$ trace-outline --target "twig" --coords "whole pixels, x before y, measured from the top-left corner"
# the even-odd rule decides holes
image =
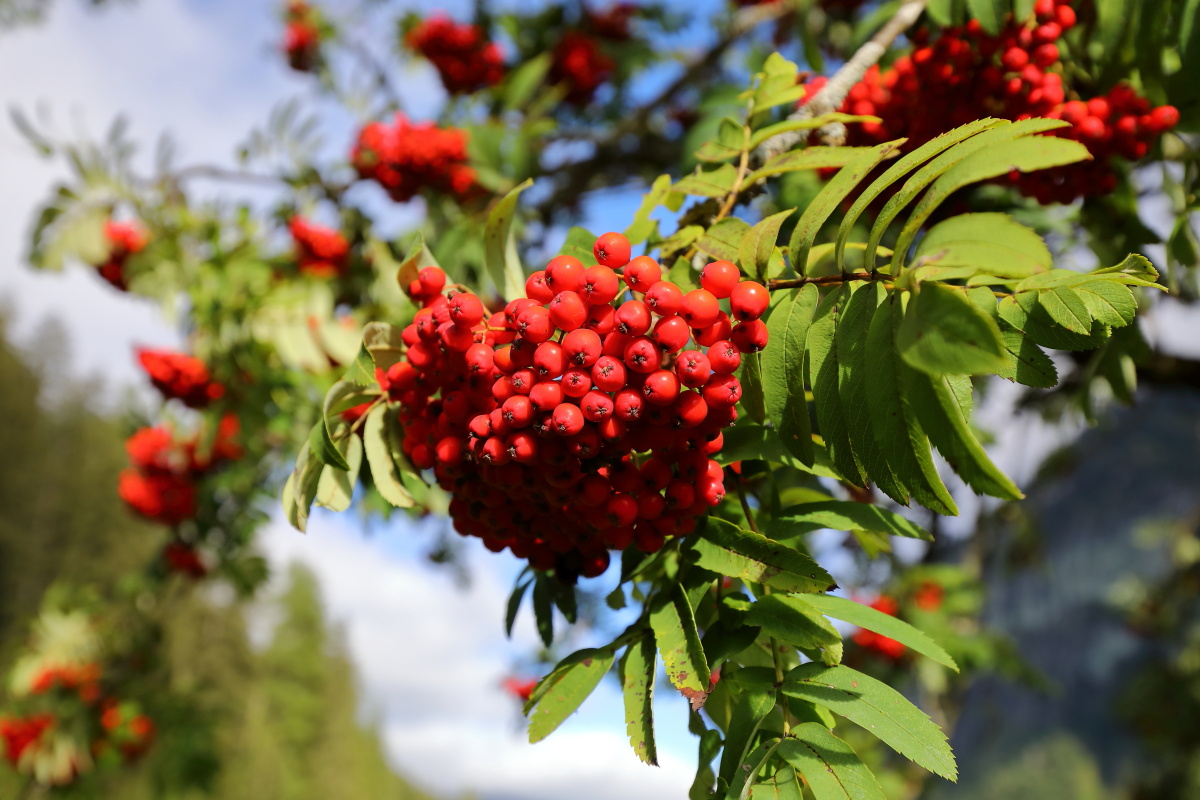
[[[841,106],[849,92],[865,75],[868,69],[877,63],[896,38],[914,24],[926,7],[927,0],[908,0],[897,9],[894,16],[842,66],[818,93],[788,118],[797,120],[808,119],[832,112]],[[761,163],[792,148],[808,135],[808,131],[789,131],[773,137],[762,143],[756,151],[756,162]],[[841,123],[833,123],[820,128],[819,134],[825,144],[838,145],[844,143],[845,129]]]

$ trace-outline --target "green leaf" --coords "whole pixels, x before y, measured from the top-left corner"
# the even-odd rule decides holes
[[[844,216],[839,229],[836,246],[836,263],[839,273],[845,269],[844,251],[859,217],[881,194],[914,168],[962,141],[982,131],[1005,123],[1001,120],[986,119],[973,122],[940,135],[900,158],[862,192]],[[865,263],[865,268],[869,270],[875,267],[874,257],[878,241],[870,247],[869,259]]]
[[[849,599],[823,594],[796,595],[796,598],[829,617],[847,622],[890,638],[923,655],[957,672],[958,666],[945,650],[921,631],[895,617]]]
[[[763,370],[760,353],[744,353],[741,358],[741,364],[737,374],[743,390],[741,404],[750,418],[760,424],[765,423],[765,406],[763,380]]]
[[[680,192],[685,194],[709,197],[722,197],[730,193],[737,178],[738,169],[731,164],[723,164],[715,169],[707,170],[699,169],[694,173],[683,178],[672,187],[672,191]]]
[[[909,306],[897,334],[896,343],[902,358],[910,365],[932,375],[953,374],[984,374],[996,372],[1004,367],[1004,350],[997,324],[991,317],[979,312],[962,291],[934,283],[924,283]]]
[[[1025,385],[1038,388],[1050,388],[1056,385],[1058,380],[1057,369],[1048,355],[1021,331],[1016,329],[1003,319],[999,319],[1001,336],[1007,355],[1005,368],[996,372],[999,377]]]
[[[798,171],[842,167],[861,157],[863,148],[814,146],[802,149],[787,151],[771,158],[760,168],[752,172],[746,180],[746,185],[751,185],[758,181],[774,175]]]
[[[853,451],[838,389],[839,370],[835,340],[840,320],[850,296],[850,288],[844,283],[827,295],[818,307],[806,339],[806,359],[820,433],[838,470],[848,482],[864,487],[866,481]]]
[[[826,591],[835,585],[831,576],[806,554],[784,544],[738,527],[727,521],[710,516],[703,534],[691,542],[692,546],[699,555],[697,564],[704,569],[755,583],[762,583],[780,590],[794,592],[817,592]]]
[[[947,27],[955,24],[959,22],[959,15],[957,12],[962,0],[929,0],[927,11],[931,18],[941,27]]]
[[[933,213],[950,195],[971,184],[1006,175],[1013,171],[1030,172],[1092,159],[1084,144],[1072,140],[1051,136],[1027,136],[995,144],[982,150],[977,150],[945,171],[932,185],[916,206],[902,230],[895,246],[892,264],[893,274],[897,274],[903,259],[921,227],[925,224]],[[1014,125],[990,131],[970,140],[965,144],[974,144],[991,133],[1009,132],[1021,122]]]
[[[513,223],[520,194],[534,183],[528,178],[510,191],[494,205],[489,212],[484,231],[484,260],[486,269],[496,288],[505,298],[518,298],[524,295],[525,276],[518,253]]]
[[[780,766],[772,775],[753,785],[749,796],[749,800],[804,800],[803,787],[801,782],[795,771],[790,766]]]
[[[930,440],[960,477],[977,492],[1008,500],[1022,499],[1023,495],[1011,481],[992,462],[970,428],[969,420],[954,393],[950,379],[946,376],[935,377],[901,363],[899,369],[902,390],[909,400]]]
[[[1039,292],[1031,291],[1016,294],[1002,299],[997,306],[998,317],[1026,335],[1036,344],[1054,349],[1074,351],[1094,349],[1106,342],[1105,328],[1098,323],[1092,327],[1091,334],[1080,334],[1065,329],[1054,320],[1039,302]]]
[[[666,279],[678,285],[684,293],[700,288],[698,273],[692,266],[690,259],[680,258],[674,264],[668,272]],[[700,226],[688,226],[697,228]]]
[[[370,392],[363,391],[361,387],[351,382],[343,380],[335,383],[326,394],[323,404],[323,417],[328,428],[341,422],[340,415],[343,412],[375,399],[379,396],[378,391]]]
[[[295,467],[284,488],[282,504],[289,522],[299,531],[305,532],[310,511],[318,490],[318,486],[324,467],[322,463],[312,455],[311,447],[306,446],[301,448]],[[324,429],[323,425],[319,425],[320,430]]]
[[[725,739],[718,775],[730,786],[743,780],[745,776],[741,768],[752,747],[756,735],[763,721],[775,706],[776,692],[772,686],[763,682],[737,683],[737,690],[732,697],[732,712]]]
[[[395,414],[384,403],[373,408],[368,415],[363,432],[364,449],[374,485],[384,499],[394,506],[402,508],[412,507],[415,502],[402,477],[403,473],[392,452],[398,447],[398,442],[394,442],[389,434],[389,413]]]
[[[610,668],[614,659],[613,653],[599,649],[584,649],[576,652],[559,663],[552,672],[542,680],[530,699],[532,704],[536,700],[529,724],[529,742],[534,743],[543,740],[574,712],[593,691]]]
[[[536,575],[533,591],[533,605],[536,629],[545,647],[550,647],[553,641],[554,634],[553,607],[553,597],[548,581],[555,580],[540,573]]]
[[[761,597],[751,605],[745,617],[746,624],[762,628],[771,636],[798,647],[806,649],[821,649],[842,643],[842,637],[824,617],[800,599],[801,595],[770,594]]]
[[[363,453],[363,443],[356,434],[347,434],[334,445],[348,465],[348,471],[331,468],[323,470],[318,483],[317,493],[314,499],[316,504],[337,512],[342,512],[349,508],[361,465]]]
[[[586,265],[595,260],[593,249],[595,241],[598,237],[587,229],[575,226],[569,229],[563,245],[560,249],[559,254],[573,256]]]
[[[967,0],[968,9],[972,18],[977,19],[988,33],[994,35],[1000,33],[1001,25],[1010,10],[1008,0]]]
[[[360,345],[359,353],[347,369],[342,379],[361,387],[377,387],[374,371],[375,365],[370,352],[365,347]]]
[[[1134,285],[1165,289],[1159,282],[1159,274],[1148,259],[1138,254],[1129,254],[1124,261],[1117,265],[1096,270],[1088,274],[1092,276],[1103,276],[1108,279],[1129,285]]]
[[[810,662],[787,673],[782,689],[785,694],[821,705],[863,727],[899,753],[934,773],[951,780],[958,776],[955,761],[944,734],[924,713],[895,690],[874,678],[844,666],[826,666]]]
[[[798,290],[777,291],[773,295],[771,308],[766,322],[771,345],[761,352],[764,401],[767,415],[774,425],[780,440],[789,451],[803,462],[811,465],[814,460],[809,415],[805,392],[804,356],[809,329],[819,300],[819,291],[815,285],[809,284]]]
[[[941,152],[909,177],[902,186],[885,204],[872,227],[865,256],[867,264],[874,264],[876,250],[884,234],[891,223],[924,189],[950,169],[976,153],[981,152],[1018,137],[1062,127],[1066,124],[1061,121],[1035,118],[1012,123],[1002,120],[981,120],[950,132],[946,136],[956,136],[965,129],[977,126],[987,129],[976,131],[968,137]],[[902,258],[906,255],[906,250],[894,251],[893,259],[898,255]],[[893,265],[893,275],[898,273],[897,267]]]
[[[850,442],[856,462],[861,466],[865,479],[874,481],[882,491],[899,502],[906,503],[908,498],[907,489],[897,481],[872,430],[870,417],[876,410],[870,407],[866,388],[870,375],[866,367],[866,347],[871,320],[887,292],[880,282],[849,284],[850,298],[838,323],[835,339],[838,372],[837,376],[838,392]]]
[[[758,459],[781,464],[799,471],[826,478],[841,479],[830,463],[827,452],[814,443],[814,463],[810,465],[804,464],[787,450],[774,429],[755,424],[742,424],[726,430],[724,434],[725,446],[714,458],[724,465],[737,461]]]
[[[649,621],[669,679],[676,688],[701,693],[709,691],[710,674],[697,628],[692,607],[683,588],[677,584],[657,594],[651,606]]]
[[[835,209],[844,201],[847,196],[880,162],[889,156],[906,141],[902,139],[859,150],[857,158],[847,163],[821,190],[805,209],[793,231],[789,246],[791,264],[798,274],[803,274],[808,262],[808,254],[818,233]]]
[[[903,365],[895,346],[896,323],[903,317],[903,305],[898,293],[893,292],[876,311],[868,333],[865,368],[872,379],[867,382],[867,402],[872,411],[870,418],[875,436],[893,473],[919,503],[936,512],[952,516],[957,514],[956,505],[938,474],[933,462],[929,441],[919,422],[911,401],[902,390],[900,371]]]
[[[364,326],[363,337],[363,345],[369,353],[376,368],[386,371],[401,359],[406,349],[402,339],[402,329],[383,322],[371,322]]]
[[[928,231],[916,251],[917,259],[938,269],[952,267],[971,267],[981,272],[1003,278],[1023,278],[1052,268],[1052,258],[1042,238],[1035,232],[1003,213],[975,213],[958,215],[942,222]]]
[[[760,280],[767,277],[768,265],[777,243],[779,231],[783,224],[797,209],[789,209],[769,216],[755,224],[739,243],[737,259],[744,273],[755,276]]]
[[[650,216],[665,200],[670,191],[671,185],[671,179],[669,175],[660,175],[654,182],[649,191],[645,194],[641,203],[634,215],[633,221],[624,233],[632,244],[638,244],[647,240],[657,224]],[[594,257],[588,246],[589,257]],[[593,242],[596,237],[591,236]]]
[[[743,240],[750,231],[750,226],[740,219],[733,217],[728,217],[719,221],[705,232],[696,243],[698,249],[720,260],[727,260],[736,262],[739,256],[739,249]]]
[[[551,65],[551,53],[541,53],[522,64],[510,73],[505,83],[504,92],[505,109],[511,111],[524,108],[542,86]]]
[[[658,766],[653,721],[653,693],[656,674],[656,650],[654,637],[648,634],[629,645],[620,664],[627,732],[631,745],[641,761],[653,766]]]
[[[703,235],[705,231],[703,227],[698,225],[689,225],[678,230],[659,244],[660,252],[665,255],[687,248]],[[691,269],[689,261],[687,269]]]
[[[716,163],[729,161],[737,157],[746,149],[748,140],[745,125],[730,117],[725,117],[720,121],[717,132],[717,136],[713,139],[705,142],[696,153],[696,158],[700,161]]]
[[[769,524],[767,529],[772,538],[779,539],[791,538],[800,534],[825,528],[846,531],[862,529],[884,533],[890,535],[931,541],[933,537],[918,525],[896,513],[873,504],[833,500],[796,505],[783,509]]]
[[[1037,291],[1038,303],[1055,323],[1069,331],[1082,335],[1088,335],[1092,327],[1092,318],[1082,299],[1074,290],[1067,286],[1057,286],[1051,289]]]
[[[1113,327],[1123,327],[1133,322],[1137,309],[1137,302],[1128,286],[1108,281],[1093,281],[1076,287],[1076,292],[1083,302],[1090,316],[1101,323]]]
[[[879,118],[871,116],[854,115],[836,112],[815,117],[811,117],[803,119],[787,119],[764,127],[757,130],[752,134],[749,145],[750,149],[756,148],[768,139],[780,134],[800,130],[814,130],[832,123],[847,123],[880,122]]]
[[[712,761],[721,749],[722,741],[720,733],[715,730],[705,730],[700,734],[699,751],[696,776],[688,793],[689,800],[710,800],[713,790],[714,775],[711,766]]]
[[[778,754],[805,778],[815,800],[885,800],[885,796],[874,776],[850,746],[817,723],[807,722],[793,728],[789,739],[783,741],[778,749]]]
[[[407,292],[408,287],[412,281],[416,280],[421,269],[428,266],[440,266],[438,262],[426,244],[422,233],[418,231],[414,241],[404,259],[397,267],[396,279],[401,290]],[[368,245],[368,252],[376,263],[395,263],[391,256],[391,250],[384,242],[377,240],[371,240]]]
[[[320,420],[313,426],[308,439],[309,448],[313,454],[320,462],[343,471],[348,471],[350,467],[344,456],[334,444],[330,434],[325,424],[324,420]]]
[[[506,607],[505,630],[506,636],[511,638],[512,632],[522,601],[530,586],[533,582],[533,577],[524,581],[518,581],[511,594]]]

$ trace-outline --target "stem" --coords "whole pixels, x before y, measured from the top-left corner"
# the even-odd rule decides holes
[[[759,532],[746,497],[743,487],[743,482],[739,476],[737,483],[737,491],[740,503],[749,526],[752,531],[757,534]]]
[[[821,91],[789,117],[789,119],[807,119],[829,113],[841,106],[852,87],[861,81],[868,69],[876,64],[896,38],[914,24],[926,7],[927,0],[907,0],[897,10],[893,17],[840,68]],[[779,154],[791,149],[808,136],[808,131],[791,131],[776,135],[761,144],[756,152],[757,162],[762,163]],[[826,144],[839,145],[844,143],[845,129],[841,123],[833,123],[819,129],[819,135]]]
[[[847,282],[880,280],[890,284],[895,279],[891,276],[880,276],[870,272],[856,272],[836,275],[811,277],[807,276],[793,279],[773,279],[767,281],[767,288],[771,291],[802,287],[808,284],[825,285],[835,285]]]

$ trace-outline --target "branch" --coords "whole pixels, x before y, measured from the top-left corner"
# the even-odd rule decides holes
[[[881,275],[871,272],[856,272],[816,277],[802,277],[794,279],[775,279],[767,281],[767,287],[769,291],[803,287],[808,284],[823,285],[834,285],[848,282],[880,280],[887,282],[893,281],[895,277],[888,275]]]
[[[879,60],[899,35],[914,24],[926,7],[927,0],[908,0],[897,9],[894,16],[840,68],[824,87],[808,102],[791,115],[789,119],[803,120],[833,112],[842,105],[849,92]],[[792,131],[779,134],[761,144],[755,154],[757,163],[762,163],[792,148],[808,135],[808,131]],[[841,123],[832,123],[821,128],[818,133],[827,144],[839,145],[844,143],[845,129]]]

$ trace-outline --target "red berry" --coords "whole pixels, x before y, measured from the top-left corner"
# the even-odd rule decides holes
[[[662,317],[655,325],[653,330],[649,335],[665,352],[676,352],[686,345],[692,334],[686,322],[679,316]]]
[[[740,382],[731,375],[718,375],[712,379],[703,390],[704,399],[710,408],[721,408],[735,405],[741,399],[742,393]]]
[[[518,336],[527,341],[537,344],[549,340],[554,332],[554,324],[550,317],[549,311],[541,306],[532,306],[521,312],[517,325]]]
[[[768,308],[770,301],[770,295],[767,289],[760,284],[752,281],[747,281],[737,284],[730,297],[731,315],[736,319],[742,321],[758,319]]]
[[[555,295],[554,291],[546,284],[546,272],[539,270],[530,275],[527,279],[525,286],[527,297],[535,301],[539,304],[549,303]]]
[[[1179,123],[1180,117],[1179,111],[1173,106],[1167,105],[1155,108],[1150,114],[1155,131],[1160,133],[1174,128]]]
[[[435,266],[428,266],[421,269],[418,275],[417,279],[425,296],[437,295],[442,291],[446,283],[446,276],[443,270]]]
[[[582,297],[573,291],[563,291],[556,295],[549,305],[549,312],[551,320],[557,328],[566,331],[573,331],[582,326],[587,317],[587,306]]]
[[[613,400],[603,392],[592,390],[583,396],[580,404],[586,419],[593,422],[600,422],[612,415],[614,410]]]
[[[596,333],[602,337],[611,332],[615,326],[615,309],[610,305],[594,305],[589,308],[588,316],[584,323],[583,327]]]
[[[768,330],[766,324],[761,319],[753,319],[741,323],[734,327],[730,338],[733,344],[743,353],[755,353],[764,349],[768,342]]]
[[[710,292],[704,289],[697,289],[689,292],[684,296],[679,313],[692,328],[703,328],[714,323],[718,318],[720,310],[717,298]]]
[[[560,377],[567,367],[567,358],[562,348],[558,343],[547,341],[538,345],[534,354],[533,367],[538,379],[547,380]]]
[[[707,264],[700,272],[700,286],[719,299],[727,299],[740,280],[741,274],[737,266],[729,261],[721,260]]]
[[[632,336],[640,336],[649,330],[651,323],[650,311],[646,303],[636,300],[631,300],[624,303],[616,309],[615,318],[615,327],[618,332]]]
[[[645,301],[647,305],[655,314],[665,317],[678,313],[683,304],[684,292],[676,285],[668,281],[658,281],[648,288],[645,294]]]
[[[616,493],[609,498],[605,505],[606,515],[614,527],[621,527],[630,525],[636,520],[638,512],[637,502],[632,495],[621,493]]]
[[[1006,68],[1011,71],[1021,71],[1029,62],[1029,55],[1027,51],[1018,47],[1012,47],[1004,52],[1001,61]]]
[[[626,345],[623,357],[624,364],[633,372],[648,373],[657,370],[661,361],[661,354],[656,344],[646,336],[640,336],[633,339]]]
[[[599,265],[585,269],[583,283],[580,293],[589,305],[601,305],[610,303],[620,293],[620,285],[618,276],[611,268]]]
[[[582,398],[591,388],[592,384],[590,374],[587,369],[575,367],[568,370],[564,373],[561,382],[563,393],[569,397],[576,398]]]
[[[705,386],[712,374],[711,363],[706,355],[696,350],[689,350],[680,353],[675,363],[675,369],[678,376],[683,385],[694,388]]]
[[[677,376],[671,371],[660,369],[648,375],[643,386],[643,395],[647,401],[654,405],[661,406],[671,405],[679,394],[680,382]]]
[[[694,332],[697,343],[703,346],[710,346],[719,341],[729,338],[732,328],[728,315],[722,311],[715,322],[707,327]]]
[[[692,391],[681,392],[674,402],[672,410],[676,427],[683,428],[691,428],[701,425],[707,417],[708,407],[700,393]]]
[[[626,383],[626,369],[622,362],[610,356],[601,356],[592,367],[591,374],[594,386],[601,391],[614,392],[624,387]]]
[[[528,397],[521,395],[515,395],[505,400],[501,409],[504,420],[511,428],[517,429],[526,427],[532,423],[534,416],[535,410]]]
[[[450,317],[455,323],[470,327],[482,321],[485,311],[483,304],[475,295],[468,293],[461,293],[454,296],[449,302]]]
[[[549,412],[563,402],[564,395],[561,383],[552,380],[538,382],[532,387],[528,396],[531,403],[538,412]]]
[[[639,419],[644,409],[645,404],[641,394],[637,390],[627,388],[619,391],[614,398],[614,409],[616,418],[629,422],[633,422]]]
[[[582,288],[585,270],[582,263],[576,258],[566,255],[560,255],[550,261],[545,271],[546,283],[555,294],[565,291],[577,292]]]
[[[565,358],[569,364],[581,367],[591,367],[600,357],[602,349],[602,340],[595,332],[585,329],[578,329],[566,334],[562,341],[562,346]]]
[[[555,408],[552,418],[552,425],[554,432],[561,436],[572,436],[579,433],[583,428],[585,421],[582,411],[578,406],[568,403],[563,403]]]
[[[599,264],[615,269],[629,264],[631,253],[631,246],[629,240],[622,234],[614,232],[609,232],[598,237],[594,245],[593,252]]]
[[[645,292],[661,279],[661,267],[654,259],[647,256],[638,256],[628,263],[624,269],[623,276],[629,288],[635,291]]]

